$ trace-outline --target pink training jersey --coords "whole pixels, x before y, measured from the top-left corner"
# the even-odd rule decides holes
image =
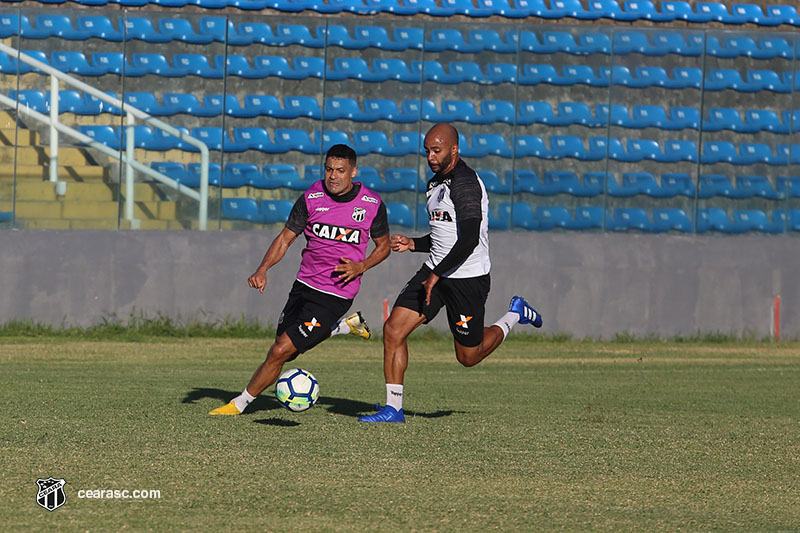
[[[302,253],[302,258],[297,280],[319,291],[352,300],[359,291],[361,280],[360,276],[345,284],[337,278],[342,273],[334,272],[334,267],[341,263],[340,258],[346,258],[356,262],[364,260],[370,237],[370,229],[381,202],[380,197],[362,184],[360,191],[354,199],[348,202],[336,202],[325,192],[322,180],[313,184],[305,193],[308,218],[304,232],[308,243]]]

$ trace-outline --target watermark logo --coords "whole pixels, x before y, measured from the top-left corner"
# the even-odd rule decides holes
[[[64,479],[58,479],[51,477],[45,479],[38,479],[36,482],[39,488],[36,498],[38,504],[49,511],[52,511],[65,504],[66,499],[64,489],[66,482]]]

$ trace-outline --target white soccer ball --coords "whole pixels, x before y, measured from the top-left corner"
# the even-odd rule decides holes
[[[318,381],[311,373],[303,369],[296,368],[285,371],[276,382],[276,397],[281,404],[288,409],[294,412],[299,412],[304,411],[312,407],[316,402],[318,398],[320,389]]]

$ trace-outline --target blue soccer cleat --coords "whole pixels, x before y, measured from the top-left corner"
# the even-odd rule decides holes
[[[359,417],[359,421],[364,422],[380,422],[401,423],[406,422],[402,408],[398,411],[392,407],[387,405],[381,408],[378,404],[379,411],[372,415],[368,415]]]
[[[527,303],[525,299],[519,296],[513,296],[510,302],[509,311],[519,314],[520,318],[519,322],[522,324],[530,324],[539,329],[543,323],[541,315]]]

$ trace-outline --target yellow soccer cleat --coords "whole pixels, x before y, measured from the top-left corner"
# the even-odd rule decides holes
[[[240,415],[241,413],[236,406],[233,401],[212,410],[207,414],[211,415]]]
[[[350,329],[350,334],[363,338],[368,340],[371,336],[370,330],[365,320],[359,311],[357,311],[345,318],[345,321]]]

